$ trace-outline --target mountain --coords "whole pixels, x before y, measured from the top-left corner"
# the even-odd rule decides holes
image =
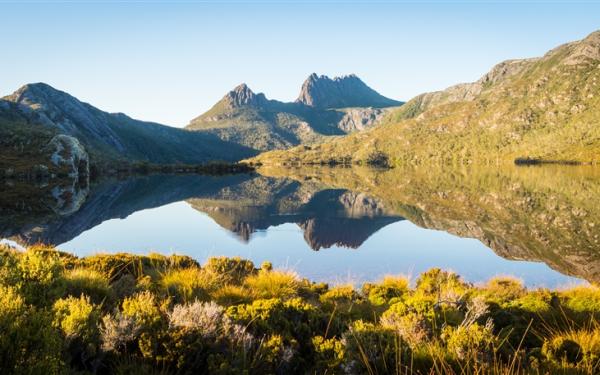
[[[359,78],[353,74],[332,79],[323,75],[319,76],[315,73],[312,73],[303,84],[300,94],[296,102],[309,106],[319,108],[328,108],[367,107],[375,107],[379,108],[397,106],[403,104],[398,101],[384,97],[368,86]]]
[[[308,148],[298,147],[284,152],[278,151],[262,154],[253,161],[267,164],[312,164],[349,162],[378,164],[455,163],[499,163],[520,161],[537,162],[596,163],[600,161],[600,96],[598,92],[600,83],[600,30],[582,40],[562,45],[537,58],[506,61],[498,65],[476,82],[454,86],[443,91],[420,95],[390,113],[381,121],[381,125],[369,131],[353,134]]]
[[[146,162],[159,164],[170,163],[202,163],[213,160],[235,161],[253,154],[252,150],[221,140],[213,135],[188,131],[154,123],[135,120],[121,113],[107,113],[68,94],[43,83],[27,84],[10,95],[0,99],[0,133],[12,136],[20,134],[26,139],[28,134],[46,133],[45,141],[49,141],[53,136],[60,135],[72,142],[78,141],[90,155],[90,161],[98,163],[129,162]],[[43,145],[35,141],[28,150],[33,154],[39,153]]]
[[[191,121],[187,129],[215,135],[225,141],[233,142],[258,151],[264,151],[289,148],[301,144],[312,144],[324,141],[327,137],[343,135],[371,127],[379,122],[389,110],[389,106],[402,104],[379,95],[354,76],[331,79],[325,76],[317,77],[314,73],[305,81],[300,97],[310,99],[312,95],[318,95],[319,105],[315,106],[312,100],[305,102],[300,100],[290,103],[267,99],[263,93],[256,94],[245,84],[241,84],[228,93],[208,111]],[[356,94],[350,93],[353,89],[357,90]],[[333,106],[327,107],[330,102]]]

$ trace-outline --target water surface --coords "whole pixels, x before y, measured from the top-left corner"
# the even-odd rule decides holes
[[[202,262],[211,256],[239,256],[253,260],[257,265],[266,259],[278,267],[292,268],[301,275],[316,280],[338,283],[376,280],[387,274],[402,274],[414,277],[432,267],[454,270],[471,282],[481,282],[497,275],[515,275],[531,286],[564,287],[585,280],[594,282],[600,279],[600,250],[596,224],[600,225],[599,176],[594,168],[528,168],[437,171],[421,169],[382,171],[356,168],[344,169],[263,170],[258,174],[219,177],[197,176],[150,176],[97,182],[71,195],[78,202],[70,202],[48,198],[46,211],[5,207],[0,229],[2,236],[23,245],[42,242],[79,255],[124,251],[144,254],[152,251],[190,255]]]

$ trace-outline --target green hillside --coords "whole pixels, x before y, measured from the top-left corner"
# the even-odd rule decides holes
[[[501,63],[475,83],[458,85],[441,92],[420,95],[386,117],[383,125],[373,129],[312,147],[298,147],[285,152],[278,151],[260,155],[252,161],[268,164],[366,163],[389,164],[436,162],[443,163],[495,163],[512,162],[518,159],[534,159],[541,161],[597,163],[600,159],[600,98],[598,91],[600,84],[600,32],[595,32],[583,40],[563,45],[552,50],[539,59],[515,60]]]

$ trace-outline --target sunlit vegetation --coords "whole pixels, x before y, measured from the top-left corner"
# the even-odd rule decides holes
[[[595,32],[583,40],[559,46],[538,59],[533,59],[522,63],[523,69],[511,75],[500,68],[473,85],[466,84],[443,92],[420,95],[389,114],[383,124],[368,131],[354,134],[309,147],[299,146],[289,150],[264,153],[253,159],[256,163],[293,165],[304,164],[369,164],[375,154],[389,165],[424,164],[498,164],[528,161],[536,163],[598,163],[600,159],[600,131],[598,126],[600,98],[597,94],[600,77],[598,47],[600,33]]]
[[[359,287],[351,284],[332,286],[307,280],[288,270],[279,270],[266,263],[257,268],[249,261],[237,258],[210,258],[203,266],[186,256],[114,254],[80,258],[38,245],[23,252],[2,247],[0,261],[0,367],[2,373],[138,373],[285,374],[295,373],[398,374],[509,374],[532,373],[594,374],[600,369],[600,290],[592,286],[581,286],[564,290],[528,289],[516,278],[498,277],[480,285],[473,285],[452,272],[434,268],[411,280],[401,276],[390,276]]]

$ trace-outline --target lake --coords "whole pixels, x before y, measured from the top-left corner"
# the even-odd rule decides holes
[[[336,283],[375,281],[388,274],[403,274],[414,278],[423,271],[436,267],[455,271],[471,282],[478,283],[498,275],[514,275],[530,286],[558,287],[600,280],[600,172],[592,167],[568,167],[552,166],[458,169],[421,167],[387,170],[360,168],[261,169],[258,173],[218,177],[193,175],[159,175],[104,179],[85,186],[24,186],[20,184],[4,185],[0,237],[22,246],[43,242],[82,256],[101,252],[174,253],[189,255],[203,263],[210,256],[239,256],[256,262],[271,261],[275,267],[289,268],[312,280]]]

